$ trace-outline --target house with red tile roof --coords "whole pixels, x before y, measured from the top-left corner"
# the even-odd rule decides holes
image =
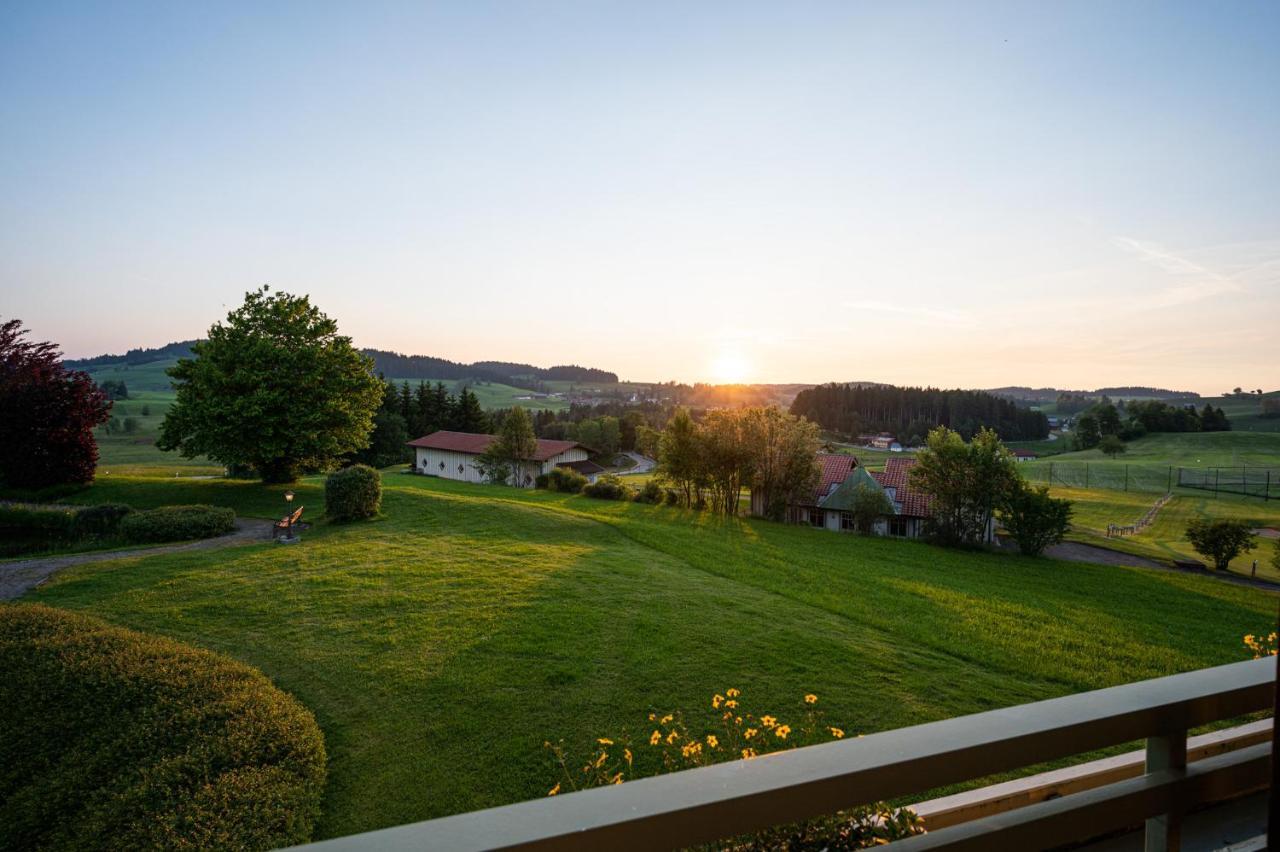
[[[852,508],[858,489],[863,487],[882,491],[894,509],[894,514],[885,516],[875,527],[876,534],[912,538],[923,536],[925,520],[930,516],[929,496],[909,486],[909,472],[916,462],[912,457],[895,457],[887,459],[884,471],[872,472],[859,464],[856,457],[842,454],[819,453],[816,458],[819,476],[813,492],[804,500],[788,507],[786,521],[836,531],[854,531]],[[761,507],[753,494],[752,513],[761,514]]]
[[[413,469],[421,474],[474,483],[487,482],[476,463],[479,458],[497,437],[489,434],[467,433],[441,430],[407,443],[414,453]],[[560,466],[574,469],[591,479],[604,469],[589,461],[587,448],[573,441],[537,439],[537,448],[533,455],[513,473],[511,484],[523,487],[532,487],[537,476]]]

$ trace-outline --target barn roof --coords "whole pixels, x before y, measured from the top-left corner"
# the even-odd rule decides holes
[[[482,454],[497,437],[490,434],[469,433],[441,430],[408,442],[409,447],[432,449],[475,455]],[[545,461],[568,450],[579,447],[586,449],[579,443],[572,441],[537,439],[537,449],[530,461]]]

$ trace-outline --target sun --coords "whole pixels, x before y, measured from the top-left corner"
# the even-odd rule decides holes
[[[736,384],[745,382],[751,374],[752,366],[750,360],[738,349],[726,349],[719,352],[710,364],[710,371],[712,380],[717,383],[728,384]]]

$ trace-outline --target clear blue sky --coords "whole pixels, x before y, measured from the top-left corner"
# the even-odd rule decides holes
[[[636,379],[874,380],[968,386],[1154,383],[1207,392],[1280,383],[1280,2],[860,3],[28,3],[0,6],[0,310],[79,356],[197,336],[258,283],[310,294],[359,344],[466,360],[483,358],[594,364]]]

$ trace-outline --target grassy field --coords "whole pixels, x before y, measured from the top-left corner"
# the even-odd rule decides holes
[[[1264,394],[1260,397],[1256,395],[1246,399],[1240,399],[1232,397],[1221,397],[1208,400],[1216,407],[1221,407],[1231,421],[1233,432],[1280,432],[1280,418],[1264,418],[1260,416],[1260,399],[1265,398],[1274,398],[1280,395],[1280,390]]]
[[[470,390],[475,393],[483,409],[511,408],[517,406],[535,410],[546,409],[556,411],[567,409],[569,405],[565,400],[556,398],[524,399],[518,398],[531,395],[529,390],[495,382],[467,383]],[[440,380],[454,394],[459,384],[456,380],[412,379],[393,378],[388,380],[398,385],[405,381],[409,382],[411,388],[416,388],[419,382],[434,384]]]
[[[737,685],[760,707],[798,713],[800,694],[818,692],[831,722],[864,733],[1242,659],[1241,635],[1272,623],[1274,597],[1205,578],[936,549],[919,543],[861,538],[748,520],[720,520],[682,510],[478,486],[388,472],[383,517],[349,527],[320,523],[295,547],[264,545],[109,561],[66,570],[29,597],[224,652],[260,668],[317,713],[332,761],[320,835],[330,836],[543,795],[554,780],[541,743],[563,737],[571,744],[641,724],[647,711],[699,707],[713,691]],[[221,480],[198,481],[112,475],[75,499],[120,500],[139,506],[208,501],[264,518],[280,514],[283,488]],[[312,478],[293,487],[313,519],[322,503],[320,482]]]

